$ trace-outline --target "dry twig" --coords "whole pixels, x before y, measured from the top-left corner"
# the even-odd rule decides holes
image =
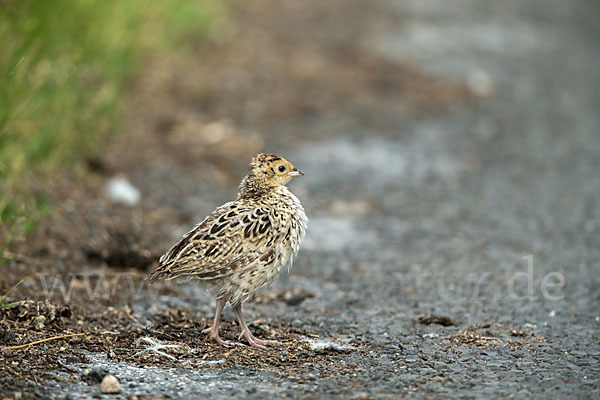
[[[56,336],[36,341],[21,345],[11,346],[6,346],[3,348],[14,350],[19,349],[38,344],[54,340],[72,337],[81,336],[85,335],[85,333],[79,333],[75,334],[71,334]]]

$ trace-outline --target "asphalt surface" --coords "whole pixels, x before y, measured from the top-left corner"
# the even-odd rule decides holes
[[[137,365],[112,360],[101,353],[87,355],[93,367],[103,367],[117,376],[126,389],[121,396],[162,396],[172,398],[392,398],[598,398],[600,394],[600,200],[600,23],[600,4],[592,0],[522,0],[390,1],[347,3],[345,11],[325,13],[300,26],[320,41],[320,34],[346,32],[344,16],[376,13],[359,37],[335,37],[336,44],[356,46],[382,62],[409,66],[431,79],[433,91],[440,82],[452,82],[468,94],[459,100],[447,102],[443,107],[407,106],[400,100],[371,101],[358,91],[342,108],[331,104],[317,114],[292,114],[260,126],[252,116],[234,121],[245,130],[260,129],[268,148],[283,155],[307,175],[290,183],[290,189],[301,199],[310,218],[308,234],[290,275],[282,277],[269,291],[296,289],[312,295],[299,303],[248,304],[248,318],[268,318],[319,336],[311,345],[314,351],[331,351],[330,363],[317,363],[287,377],[284,366],[277,369],[262,365],[193,368]],[[140,322],[167,304],[211,316],[214,300],[190,286],[183,297],[137,295],[133,308]],[[217,202],[231,198],[234,188],[208,193],[194,188],[183,206],[199,221]],[[87,382],[60,380],[47,382],[45,391],[54,396],[94,396]],[[145,168],[131,173],[133,185],[144,187],[143,179],[167,172]],[[294,6],[286,2],[290,18],[294,18]],[[224,318],[234,319],[228,308]],[[345,367],[352,372],[335,373]]]

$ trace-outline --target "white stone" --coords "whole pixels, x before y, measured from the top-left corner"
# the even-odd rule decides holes
[[[117,394],[121,393],[122,389],[119,381],[114,375],[108,374],[103,379],[101,383],[100,388],[101,392],[105,394]]]
[[[309,347],[310,345],[311,350],[316,351],[328,350],[345,351],[352,351],[357,349],[352,346],[345,344],[341,344],[330,340],[324,339],[308,339]]]
[[[139,190],[135,187],[124,177],[119,176],[111,178],[107,183],[106,190],[108,195],[113,202],[118,203],[125,204],[131,206],[137,205],[140,201],[141,197]]]

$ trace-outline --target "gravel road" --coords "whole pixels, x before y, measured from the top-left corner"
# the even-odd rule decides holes
[[[219,203],[229,200],[252,152],[264,150],[279,152],[307,174],[289,187],[302,200],[310,220],[307,238],[291,272],[266,291],[262,301],[247,304],[247,319],[259,320],[251,329],[278,332],[302,344],[302,350],[272,349],[267,361],[249,356],[228,362],[221,356],[192,364],[134,362],[106,351],[86,352],[87,363],[74,364],[73,369],[103,368],[118,378],[125,389],[116,398],[161,396],[171,398],[448,398],[600,398],[600,178],[600,3],[593,0],[433,0],[335,1],[331,3],[252,1],[234,8],[234,34],[249,37],[197,61],[170,76],[169,96],[181,99],[165,105],[159,100],[130,123],[141,130],[159,107],[178,109],[177,125],[169,151],[152,153],[139,165],[117,164],[140,191],[147,211],[160,206],[180,209],[182,217],[170,227],[157,253]],[[211,126],[227,138],[231,129],[251,138],[236,155],[232,175],[206,181],[206,170],[196,170],[193,150],[182,150],[176,139],[186,138],[185,122],[222,121]],[[152,316],[164,309],[182,310],[181,321],[212,317],[214,300],[193,287],[184,287],[177,295],[142,292],[134,297],[130,330],[157,325]],[[61,369],[36,393],[61,398],[93,397],[100,390],[69,369]],[[169,161],[169,153],[191,154],[182,164]],[[178,194],[176,206],[168,191],[154,190],[158,181]],[[226,330],[236,331],[231,310],[225,310]],[[173,125],[169,120],[153,125],[154,129]],[[216,156],[216,166],[230,161]]]

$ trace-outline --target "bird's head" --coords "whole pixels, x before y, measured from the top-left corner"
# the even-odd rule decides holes
[[[304,173],[296,168],[288,161],[278,155],[261,153],[254,157],[250,165],[250,169],[240,186],[242,193],[260,193],[287,184],[294,176],[304,175]]]

